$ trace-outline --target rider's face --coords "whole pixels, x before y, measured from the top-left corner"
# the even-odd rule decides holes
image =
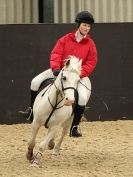
[[[81,23],[79,27],[79,31],[80,31],[82,35],[87,35],[89,33],[91,26],[90,24],[85,23]]]

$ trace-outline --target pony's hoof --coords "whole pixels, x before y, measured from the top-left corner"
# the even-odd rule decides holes
[[[55,150],[57,151],[54,150],[52,153],[52,155],[58,156],[59,155],[60,155],[59,151]]]
[[[39,161],[34,160],[30,166],[32,167],[41,168],[43,166],[37,162]]]
[[[40,167],[42,167],[41,163],[42,165],[41,159],[42,161],[41,157],[42,159],[42,153],[41,152],[37,152],[35,156],[34,157],[34,158],[31,162],[31,166],[34,167],[42,168]]]
[[[48,145],[48,149],[51,150],[54,148],[55,144],[54,142],[50,142]]]

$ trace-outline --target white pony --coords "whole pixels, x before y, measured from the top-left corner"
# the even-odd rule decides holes
[[[53,154],[58,155],[59,153],[60,147],[64,137],[67,133],[71,125],[73,117],[73,110],[72,106],[75,101],[75,91],[77,87],[78,82],[80,79],[81,64],[82,64],[81,60],[80,60],[74,56],[69,56],[69,58],[67,59],[63,68],[60,72],[54,83],[44,89],[37,95],[33,108],[33,113],[34,117],[32,125],[32,132],[30,140],[28,143],[28,150],[26,154],[27,158],[32,164],[32,166],[36,166],[39,167],[41,166],[42,154],[46,148],[53,149]],[[44,126],[48,129],[48,133],[44,139],[40,144],[37,152],[36,155],[33,155],[33,149],[35,145],[35,142],[36,136],[40,127],[46,125]],[[57,144],[54,143],[54,139],[57,132],[62,126],[62,134]]]

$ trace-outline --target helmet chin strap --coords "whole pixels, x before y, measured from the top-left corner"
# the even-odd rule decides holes
[[[79,28],[79,32],[83,37],[86,36],[82,33],[81,32]]]

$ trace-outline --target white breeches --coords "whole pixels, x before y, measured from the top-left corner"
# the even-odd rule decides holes
[[[82,106],[85,106],[87,103],[90,97],[91,93],[91,83],[89,78],[87,77],[83,77],[85,78],[82,78],[78,84],[77,89],[79,95],[78,104]],[[31,90],[35,91],[39,91],[38,90],[40,86],[43,81],[49,78],[54,78],[54,76],[51,69],[49,69],[41,73],[34,78],[33,79],[31,82]],[[81,84],[82,83],[84,84]]]

